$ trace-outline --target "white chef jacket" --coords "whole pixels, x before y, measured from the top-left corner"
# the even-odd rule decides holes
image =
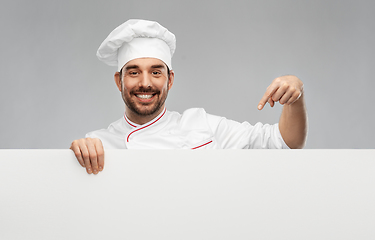
[[[208,114],[201,108],[193,108],[185,111],[181,114],[177,112],[170,112],[165,109],[156,118],[145,124],[139,125],[130,121],[125,115],[120,119],[110,124],[108,128],[87,133],[85,137],[98,138],[102,141],[104,149],[238,149],[261,148],[289,148],[285,143],[281,135],[277,124],[272,125],[259,123],[252,125],[247,122],[240,123],[221,117]]]

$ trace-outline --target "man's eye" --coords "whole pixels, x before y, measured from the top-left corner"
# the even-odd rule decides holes
[[[152,73],[153,75],[157,75],[161,74],[161,73],[157,71],[153,71]]]
[[[129,72],[129,75],[137,75],[139,73],[135,72]]]

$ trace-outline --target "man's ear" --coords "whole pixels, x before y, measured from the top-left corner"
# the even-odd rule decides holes
[[[169,78],[168,85],[168,90],[170,90],[174,82],[174,71],[172,70],[170,70]]]
[[[120,92],[122,91],[122,84],[120,72],[116,72],[114,76],[114,79],[117,86]]]

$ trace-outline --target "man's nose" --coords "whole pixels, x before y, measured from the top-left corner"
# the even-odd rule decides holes
[[[139,87],[142,87],[147,88],[152,86],[152,83],[150,74],[146,73],[144,75],[143,73],[141,79],[139,83]]]

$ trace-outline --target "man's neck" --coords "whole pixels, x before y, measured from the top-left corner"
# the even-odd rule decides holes
[[[127,108],[125,112],[126,116],[130,121],[139,125],[142,125],[151,121],[159,115],[164,111],[165,107],[163,106],[156,112],[152,114],[148,115],[140,115],[134,112]]]

